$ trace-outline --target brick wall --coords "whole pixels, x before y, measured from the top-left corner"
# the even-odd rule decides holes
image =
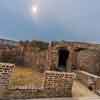
[[[83,70],[96,75],[100,75],[100,52],[95,50],[83,50],[79,52],[78,53],[77,62],[79,63],[77,63],[80,70]]]
[[[9,79],[11,75],[12,71],[13,72],[15,65],[13,64],[4,63],[0,63],[0,88],[1,92],[0,90],[0,96],[7,88],[8,90]]]
[[[74,76],[74,74],[72,73],[59,72],[53,71],[46,71],[45,74],[44,85],[43,83],[46,93],[47,91],[48,95],[55,96],[71,96],[72,94],[72,88]]]
[[[77,69],[75,70],[79,69],[92,73],[98,75],[100,75],[100,51],[99,53],[100,49],[100,45],[94,44],[83,43],[73,42],[52,42],[49,44],[48,51],[48,66],[49,64],[48,69],[51,70],[57,70],[58,66],[59,68],[58,63],[58,52],[60,48],[64,48],[68,50],[69,52],[69,57],[67,61],[66,69],[68,69],[65,71],[69,71],[69,70],[73,71],[73,69]]]
[[[59,72],[53,71],[46,71],[44,74],[44,79],[41,87],[39,88],[29,88],[29,86],[13,88],[8,90],[8,94],[10,95],[5,96],[8,98],[25,99],[42,98],[57,97],[71,97],[72,95],[72,88],[74,76],[74,74],[72,73]]]

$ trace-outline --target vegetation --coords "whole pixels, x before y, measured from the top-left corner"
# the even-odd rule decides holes
[[[27,69],[25,66],[25,68],[17,66],[15,69],[16,70],[12,73],[9,85],[9,87],[22,86],[27,86],[32,85],[33,86],[34,84],[34,87],[40,87],[42,83],[43,74],[37,71],[32,69],[31,67],[27,67]]]
[[[30,41],[26,40],[27,41],[20,41],[19,43],[21,44],[25,47],[29,46],[33,48],[33,51],[35,49],[36,50],[43,51],[41,50],[46,50],[48,47],[48,43],[47,42],[34,40]]]

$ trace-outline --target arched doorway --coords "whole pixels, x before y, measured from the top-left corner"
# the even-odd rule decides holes
[[[65,48],[60,48],[58,51],[58,70],[63,71],[65,71],[67,66],[67,62],[69,55],[69,51]]]

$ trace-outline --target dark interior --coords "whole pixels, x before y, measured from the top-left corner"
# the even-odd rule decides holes
[[[67,49],[63,48],[59,49],[59,53],[58,51],[59,56],[58,67],[62,69],[66,69],[67,59],[68,61],[69,51]]]

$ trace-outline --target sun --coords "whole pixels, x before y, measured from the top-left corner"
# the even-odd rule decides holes
[[[32,9],[33,14],[36,14],[38,10],[38,8],[35,4],[34,6],[33,4]]]

